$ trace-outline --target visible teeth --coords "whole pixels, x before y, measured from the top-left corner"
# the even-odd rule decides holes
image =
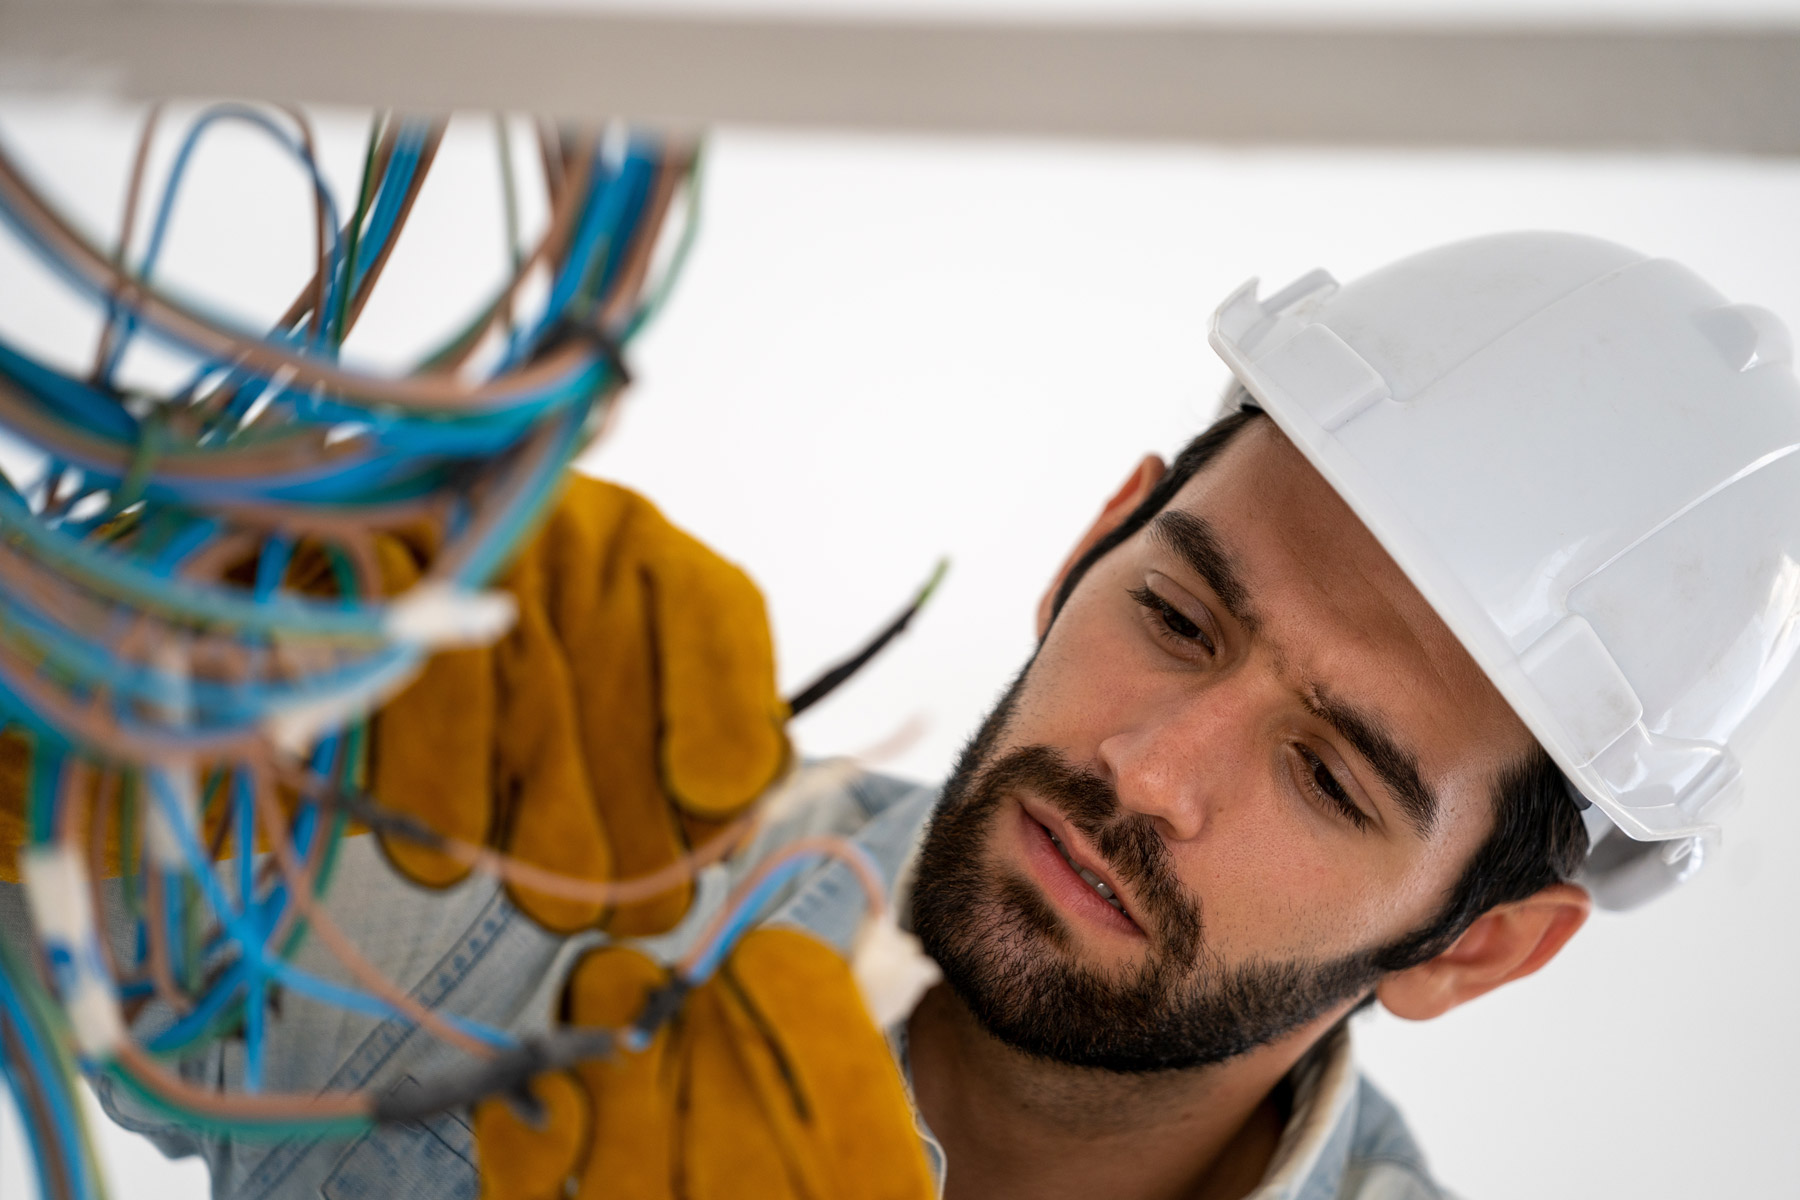
[[[1122,904],[1108,885],[1090,870],[1086,868],[1076,867],[1077,874],[1110,904],[1121,913],[1125,911]],[[1071,867],[1075,866],[1066,849],[1056,835],[1045,830],[1051,841],[1065,860]]]

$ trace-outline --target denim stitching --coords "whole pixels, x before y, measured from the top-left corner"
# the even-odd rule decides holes
[[[504,903],[504,892],[497,889],[471,925],[477,932],[460,939],[427,974],[427,984],[414,993],[428,1007],[434,1006],[463,980],[512,923],[517,911],[507,906],[498,917],[490,915],[496,904]],[[388,1018],[370,1032],[327,1082],[327,1088],[347,1082],[358,1088],[396,1053],[416,1028],[395,1018]],[[244,1187],[247,1193],[269,1169],[278,1171],[255,1195],[259,1198],[268,1196],[324,1138],[287,1139],[274,1145],[245,1177]],[[377,1041],[386,1044],[380,1055],[361,1072],[352,1071],[360,1059],[368,1057]],[[459,954],[467,956],[450,979],[441,974],[446,960],[455,964]],[[274,1161],[279,1157],[286,1159],[281,1164]]]

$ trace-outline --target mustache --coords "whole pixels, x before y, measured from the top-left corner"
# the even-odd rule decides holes
[[[1112,784],[1099,774],[1072,763],[1051,747],[1033,744],[1012,750],[990,763],[975,790],[982,799],[995,806],[1008,791],[1027,791],[1056,811],[1090,842],[1111,874],[1130,889],[1137,910],[1153,925],[1167,957],[1190,964],[1196,958],[1201,942],[1200,904],[1179,882],[1171,852],[1149,815],[1125,811]]]

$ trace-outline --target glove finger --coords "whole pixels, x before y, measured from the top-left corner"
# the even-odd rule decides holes
[[[649,874],[672,863],[688,847],[662,788],[657,756],[661,717],[657,709],[651,618],[645,592],[645,566],[636,553],[635,527],[647,520],[661,521],[649,503],[626,489],[577,475],[570,480],[566,498],[518,574],[531,573],[532,593],[566,659],[578,726],[579,744],[611,856],[614,878],[629,879]],[[666,931],[680,921],[691,900],[691,886],[684,882],[658,895],[617,906],[602,919],[606,930],[619,936],[646,936]]]
[[[677,1077],[673,1071],[676,1035],[666,1026],[647,1049],[636,1053],[619,1050],[610,1058],[584,1062],[573,1069],[594,1100],[590,1148],[577,1193],[579,1200],[614,1200],[619,1197],[647,1200],[674,1200],[674,1132]],[[644,955],[614,946],[587,953],[572,972],[563,1001],[571,1025],[620,1029],[636,1019],[651,991],[668,981],[665,969]]]
[[[593,1106],[584,1086],[565,1072],[549,1072],[530,1080],[530,1093],[541,1107],[541,1120],[534,1122],[524,1119],[507,1097],[491,1097],[476,1106],[473,1115],[481,1200],[562,1200],[565,1181],[579,1169],[591,1134]]]
[[[753,1048],[740,1042],[740,1030],[726,1010],[727,1002],[718,986],[707,986],[690,995],[684,1013],[686,1050],[677,1104],[679,1168],[683,1194],[693,1200],[836,1200],[822,1189],[799,1141],[801,1133],[786,1097],[771,1098],[747,1064]]]
[[[543,602],[547,583],[539,558],[523,561],[509,582],[519,604],[515,627],[496,649],[494,677],[501,719],[495,733],[500,793],[504,803],[499,841],[508,854],[542,868],[599,882],[614,877],[611,851],[580,744],[581,733],[575,710],[573,673],[556,637]],[[551,931],[568,933],[590,926],[606,909],[602,904],[550,895],[509,883],[508,894],[521,910]]]
[[[779,1043],[779,1058],[794,1081],[791,1091],[804,1099],[811,1157],[832,1197],[860,1197],[869,1200],[923,1200],[936,1194],[905,1088],[883,1033],[874,1026],[848,965],[831,947],[794,929],[764,928],[751,932],[734,952],[727,966],[746,1019]],[[773,1082],[764,1082],[764,1090],[779,1095]]]
[[[382,707],[372,722],[370,736],[369,789],[385,808],[404,814],[447,836],[481,844],[489,839],[492,822],[491,749],[495,719],[490,651],[483,647],[443,652],[429,659],[419,677]],[[463,878],[469,868],[436,850],[384,833],[379,836],[389,861],[411,880],[429,886],[447,886]],[[419,562],[397,538],[381,537],[375,543],[385,591],[390,595],[412,586],[420,576]],[[308,576],[320,569],[323,556],[299,557],[289,573]]]
[[[371,725],[369,777],[371,794],[387,809],[414,818],[426,827],[449,837],[479,844],[490,838],[493,815],[492,745],[496,720],[490,650],[468,649],[440,653],[429,660],[420,676],[379,710]],[[404,838],[381,833],[381,844],[393,866],[411,879],[426,886],[447,886],[465,877],[468,867],[442,853]]]
[[[708,820],[726,819],[745,808],[777,777],[789,754],[784,728],[788,712],[776,688],[774,652],[763,597],[747,575],[656,514],[633,527],[649,570],[657,656],[663,780],[673,801],[686,813]]]

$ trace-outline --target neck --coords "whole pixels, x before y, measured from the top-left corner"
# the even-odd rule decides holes
[[[949,988],[940,984],[924,997],[909,1023],[909,1057],[917,1105],[948,1158],[945,1199],[1027,1197],[1044,1200],[1105,1195],[1116,1200],[1237,1200],[1254,1189],[1268,1167],[1286,1117],[1274,1095],[1278,1084],[1325,1027],[1305,1030],[1222,1064],[1187,1070],[1128,1075],[1055,1063],[1028,1056],[990,1036]]]

